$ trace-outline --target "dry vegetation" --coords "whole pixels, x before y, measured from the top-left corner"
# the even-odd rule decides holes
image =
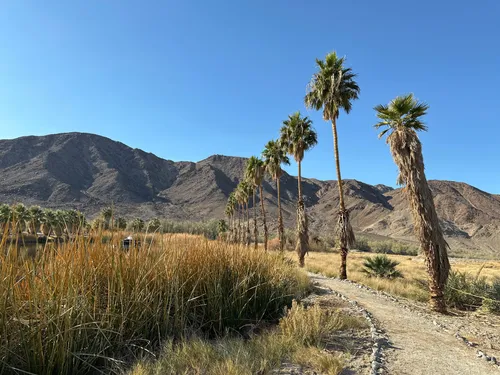
[[[120,240],[124,235],[115,233],[105,237],[101,234],[93,238],[82,238],[58,246],[49,244],[33,258],[23,255],[13,246],[2,244],[3,251],[0,257],[0,373],[77,374],[118,371],[139,355],[158,348],[163,342],[196,334],[202,337],[215,337],[230,331],[237,331],[243,326],[264,321],[272,321],[280,317],[284,307],[307,290],[310,281],[292,265],[276,255],[197,237],[180,235],[165,235],[142,241],[142,248],[128,251],[120,250]]]
[[[427,286],[427,275],[423,257],[419,256],[387,255],[389,258],[400,263],[397,268],[402,272],[404,277],[396,279],[388,279],[369,277],[362,271],[364,258],[374,254],[355,252],[351,252],[348,257],[348,278],[378,290],[420,301],[427,301],[429,297]],[[452,271],[464,272],[476,277],[478,273],[488,281],[493,282],[500,274],[500,261],[479,261],[463,259],[450,259]],[[330,277],[337,277],[340,264],[340,255],[335,253],[315,252],[310,252],[306,259],[306,269],[311,272],[320,273]],[[290,252],[290,257],[295,258]]]
[[[192,338],[178,345],[169,342],[165,347],[159,359],[153,362],[144,361],[136,365],[130,375],[163,374],[243,375],[268,374],[278,368],[284,363],[295,363],[318,373],[330,375],[338,375],[344,367],[344,358],[332,354],[324,350],[330,336],[339,331],[349,329],[364,328],[366,324],[362,318],[357,318],[344,315],[338,311],[330,311],[317,305],[307,308],[294,302],[293,306],[280,321],[278,327],[270,329],[263,334],[252,336],[246,340],[242,338],[227,338],[220,340],[208,341],[197,338]]]

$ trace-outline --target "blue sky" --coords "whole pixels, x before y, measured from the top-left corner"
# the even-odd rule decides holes
[[[331,129],[318,112],[305,110],[303,103],[306,86],[315,70],[314,59],[336,50],[358,74],[361,95],[349,116],[341,114],[338,123],[343,177],[394,186],[397,172],[385,142],[376,138],[374,106],[411,91],[431,106],[426,120],[430,131],[421,135],[428,178],[464,181],[489,192],[500,193],[500,137],[498,114],[500,106],[500,4],[497,0],[469,1],[301,1],[289,0],[261,1],[171,1],[75,0],[71,1],[3,0],[0,4],[0,138],[74,131],[97,133],[172,160],[200,160],[213,154],[248,156],[259,154],[267,141],[277,136],[281,123],[290,113],[299,110],[311,118],[319,135],[319,145],[307,154],[303,166],[303,175],[323,179],[335,179]],[[288,170],[295,173],[294,164]]]

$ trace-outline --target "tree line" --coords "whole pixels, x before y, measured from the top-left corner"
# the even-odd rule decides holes
[[[388,135],[386,141],[389,146],[393,159],[399,170],[397,184],[402,186],[412,212],[415,234],[425,255],[429,278],[430,302],[433,309],[440,312],[446,311],[444,292],[450,269],[447,251],[448,247],[441,229],[430,189],[425,176],[422,148],[417,132],[428,130],[422,118],[430,107],[410,94],[395,97],[388,105],[378,105],[373,108],[379,120],[374,126],[382,130],[378,138]],[[252,156],[247,162],[244,178],[229,196],[225,212],[229,221],[228,241],[250,245],[251,241],[249,200],[253,203],[253,244],[257,248],[258,236],[256,201],[257,191],[260,199],[260,212],[264,233],[264,249],[267,250],[268,232],[262,184],[266,172],[275,181],[278,201],[277,233],[280,250],[283,250],[283,222],[281,206],[280,179],[283,172],[281,166],[289,164],[289,155],[294,158],[298,166],[298,188],[296,230],[296,249],[299,265],[304,267],[304,258],[309,248],[308,222],[301,187],[301,165],[305,152],[317,144],[317,136],[308,117],[303,117],[297,111],[283,121],[279,138],[268,142],[260,157]],[[356,74],[346,64],[346,59],[333,52],[328,54],[324,60],[316,59],[316,71],[309,82],[304,100],[306,108],[322,111],[323,120],[331,123],[339,199],[335,229],[341,260],[339,275],[341,279],[347,279],[347,257],[356,240],[344,198],[337,129],[337,124],[341,111],[349,115],[354,101],[359,98],[360,88],[356,81]]]

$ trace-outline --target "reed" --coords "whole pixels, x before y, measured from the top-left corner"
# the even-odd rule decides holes
[[[121,234],[114,233],[105,241],[101,241],[102,233],[90,238],[78,237],[64,244],[48,244],[32,258],[23,256],[16,246],[3,243],[0,259],[0,373],[66,374],[109,373],[122,368],[131,359],[138,357],[142,352],[156,350],[162,342],[179,339],[192,334],[214,337],[229,330],[239,330],[243,325],[279,318],[284,308],[309,287],[307,278],[279,256],[194,236],[168,235],[155,235],[139,248],[125,251],[120,248]]]

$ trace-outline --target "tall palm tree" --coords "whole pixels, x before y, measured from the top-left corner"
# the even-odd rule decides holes
[[[250,197],[253,193],[253,186],[246,180],[240,181],[240,187],[242,191],[242,196],[244,200],[244,209],[245,207],[244,216],[244,220],[246,216],[246,224],[245,228],[244,241],[245,245],[249,246],[251,241],[250,230],[249,201]]]
[[[299,260],[299,266],[303,268],[305,255],[309,249],[308,222],[304,204],[302,192],[301,169],[301,164],[304,157],[304,152],[314,147],[317,143],[317,135],[312,126],[312,121],[307,117],[301,117],[300,112],[296,112],[289,116],[287,120],[283,121],[283,125],[280,131],[281,135],[280,141],[286,149],[289,155],[293,156],[298,166],[298,193],[297,216],[297,234],[296,250]]]
[[[339,202],[338,225],[337,230],[341,253],[340,279],[347,279],[347,256],[349,247],[353,245],[355,241],[354,233],[349,220],[349,214],[345,207],[339,157],[337,129],[336,122],[342,109],[348,114],[351,110],[352,106],[352,101],[358,99],[360,90],[355,80],[356,76],[351,69],[344,66],[345,58],[337,56],[336,52],[332,52],[327,55],[324,61],[316,58],[316,63],[318,70],[313,76],[308,86],[308,91],[305,97],[305,105],[309,108],[317,110],[323,109],[323,119],[326,121],[331,121],[334,143],[334,147],[339,195]]]
[[[228,215],[229,219],[230,227],[229,232],[230,232],[228,240],[231,242],[236,242],[236,237],[235,218],[234,216],[237,204],[236,198],[235,196],[235,192],[233,191],[229,196],[226,208],[226,214]]]
[[[263,191],[262,184],[264,176],[265,170],[263,161],[257,157],[253,156],[248,159],[246,166],[245,175],[246,179],[252,182],[255,187],[259,189],[259,194],[261,206],[261,215],[263,224],[264,236],[264,248],[267,252],[268,233],[264,203]],[[255,198],[256,188],[253,195],[254,219],[254,229],[255,249],[258,245],[258,231],[256,213],[256,205]]]
[[[276,182],[278,203],[278,235],[280,251],[283,251],[283,233],[284,231],[281,204],[280,179],[283,172],[280,164],[290,165],[289,157],[286,155],[286,151],[279,140],[272,140],[267,143],[262,153],[266,170],[269,174]]]
[[[404,186],[404,191],[412,209],[415,233],[426,256],[426,263],[429,276],[430,301],[433,309],[439,312],[445,312],[446,308],[444,296],[444,290],[448,277],[450,266],[447,253],[448,245],[444,238],[439,222],[430,188],[425,176],[422,146],[416,131],[426,131],[427,127],[421,119],[426,113],[429,107],[427,104],[417,101],[412,94],[397,97],[387,105],[379,105],[374,108],[380,121],[374,126],[378,128],[386,128],[378,135],[381,137],[388,133],[387,141],[389,145],[393,159],[399,170],[399,175],[397,179],[397,183]]]
[[[236,241],[240,243],[244,243],[244,239],[241,222],[241,217],[243,210],[245,199],[245,194],[243,190],[240,182],[237,187],[235,191],[235,197],[237,202],[238,220]]]

